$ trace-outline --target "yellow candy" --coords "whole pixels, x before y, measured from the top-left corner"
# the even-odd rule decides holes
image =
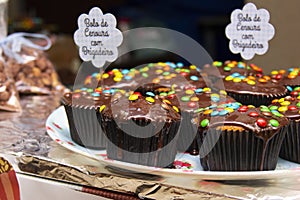
[[[134,94],[133,94],[129,96],[129,100],[132,101],[134,101],[138,99],[140,97],[138,95]]]
[[[96,79],[99,80],[101,79],[101,74],[99,72],[96,76]]]
[[[177,112],[179,112],[179,111],[178,107],[174,106],[171,107]]]
[[[280,103],[282,106],[286,106],[290,105],[290,102],[288,101],[284,101]]]
[[[108,73],[104,73],[102,76],[102,78],[106,79],[107,77],[108,79],[109,75]]]
[[[211,92],[211,89],[206,87],[207,88],[203,88],[203,92]]]
[[[280,112],[284,112],[288,110],[288,107],[286,106],[282,106],[278,108],[279,113]]]
[[[106,107],[106,105],[102,105],[101,107],[100,105],[99,111],[102,112]]]
[[[163,62],[158,62],[157,64],[161,66],[166,66],[167,64]]]
[[[77,89],[73,92],[78,93],[76,92],[81,92],[81,90],[79,89]]]
[[[156,74],[160,74],[163,73],[163,70],[160,69],[155,71]]]
[[[233,77],[231,76],[227,76],[226,78],[225,76],[225,81],[229,81],[233,80]]]
[[[195,102],[199,101],[199,98],[197,97],[192,97],[190,100],[190,101]]]
[[[283,98],[281,98],[277,101],[280,103],[284,102],[286,100]]]
[[[275,70],[270,73],[273,75],[277,75],[278,73],[279,72]]]
[[[230,113],[235,111],[234,110],[233,108],[232,108],[227,107],[223,109],[226,110]]]
[[[186,94],[190,95],[194,94],[194,91],[189,89],[190,90],[186,90]]]
[[[252,80],[249,80],[248,79],[247,84],[251,85],[255,85],[256,83],[256,82]]]
[[[114,80],[116,82],[120,82],[122,79],[122,77],[114,77],[113,81]]]
[[[149,103],[154,103],[155,101],[155,99],[151,97],[146,97],[146,101],[151,102]]]
[[[191,65],[190,68],[192,70],[196,70],[198,68],[194,65]]]
[[[212,113],[214,111],[212,110],[206,110],[202,113],[205,115],[208,115]]]
[[[255,106],[253,105],[249,105],[246,107],[251,108],[255,108]]]
[[[233,79],[234,80],[232,81],[236,83],[241,82],[241,78],[240,78],[237,77]]]
[[[297,99],[300,99],[300,96],[298,96]]]

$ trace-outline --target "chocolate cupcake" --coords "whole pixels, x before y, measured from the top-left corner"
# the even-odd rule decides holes
[[[287,133],[282,145],[280,152],[280,157],[293,162],[300,163],[300,125],[299,121],[300,117],[299,110],[300,112],[300,100],[299,93],[293,92],[295,93],[291,93],[292,96],[287,96],[283,98],[279,99],[275,99],[269,107],[269,109],[273,112],[278,115],[283,115],[288,118],[290,123],[289,124],[287,129]]]
[[[175,158],[177,151],[176,147],[177,137],[176,135],[180,124],[180,116],[178,108],[167,103],[156,97],[145,97],[136,91],[128,97],[124,96],[111,103],[111,108],[104,111],[103,113],[103,127],[109,140],[107,148],[107,154],[108,158],[116,160],[148,166],[161,167],[165,167],[172,164]]]
[[[217,106],[220,104],[225,103],[235,102],[235,100],[228,96],[225,91],[221,90],[217,93],[213,92],[209,87],[201,88],[195,88],[187,88],[181,89],[177,88],[167,93],[163,92],[158,94],[163,100],[165,102],[169,102],[169,104],[175,105],[180,109],[181,117],[181,124],[179,129],[179,133],[178,145],[177,147],[179,152],[186,152],[192,155],[199,155],[197,140],[196,141],[197,131],[198,127],[197,120],[198,113],[202,111],[206,108],[210,106]],[[150,95],[152,93],[146,93]]]
[[[222,78],[223,78],[230,75],[234,73],[238,73],[244,76],[250,76],[248,75],[255,76],[262,76],[263,72],[263,70],[259,67],[256,65],[252,63],[248,65],[245,63],[241,61],[231,61],[229,60],[224,62],[218,61],[214,61],[211,66],[208,64],[203,67],[202,72],[207,74],[211,76],[216,76]],[[216,68],[218,71],[211,70],[213,69],[211,68]]]
[[[286,133],[288,121],[284,116],[275,114],[269,110],[267,106],[261,106],[259,109],[252,106],[238,106],[240,107],[230,105],[225,107],[230,108],[231,112],[227,112],[220,109],[209,109],[200,114],[199,121],[200,124],[199,129],[200,138],[199,136],[200,154],[200,161],[204,170],[217,171],[249,171],[270,170],[274,170],[276,166],[281,145]]]
[[[96,149],[102,149],[106,148],[107,141],[105,135],[101,126],[102,120],[102,115],[101,113],[107,109],[109,109],[111,100],[112,100],[111,95],[117,96],[120,92],[120,90],[112,90],[110,89],[102,90],[102,88],[91,89],[85,88],[81,88],[63,95],[62,102],[65,108],[68,120],[70,130],[70,134],[73,141],[78,144],[87,148]]]
[[[237,101],[245,105],[253,105],[257,107],[261,105],[269,105],[273,99],[277,98],[281,98],[287,94],[287,89],[283,85],[273,82],[269,76],[256,77],[252,76],[244,76],[236,72],[230,75],[226,76],[220,84],[224,84],[225,89],[228,95],[232,97]]]
[[[300,86],[300,68],[290,68],[287,70],[283,69],[279,70],[273,70],[271,73],[271,77],[273,82],[277,82],[287,87],[288,91],[291,92],[296,87]]]

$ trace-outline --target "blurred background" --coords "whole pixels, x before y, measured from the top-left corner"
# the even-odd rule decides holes
[[[55,65],[60,76],[65,84],[72,84],[74,75],[81,63],[78,55],[78,51],[73,41],[73,34],[77,28],[77,19],[80,14],[89,12],[92,7],[100,7],[103,13],[111,13],[115,15],[118,21],[118,28],[124,31],[134,28],[148,26],[163,27],[175,30],[190,36],[204,47],[214,60],[241,60],[240,55],[231,53],[228,47],[229,41],[225,35],[225,28],[230,22],[230,14],[235,9],[242,9],[245,0],[187,0],[183,1],[175,0],[153,1],[141,0],[75,0],[71,1],[45,0],[9,0],[8,16],[9,26],[9,33],[22,31],[29,32],[41,32],[51,35],[54,41],[52,48],[48,52],[49,56],[51,60]],[[256,56],[252,61],[267,71],[271,69],[284,67],[288,65],[296,65],[299,63],[298,46],[300,32],[298,23],[300,16],[298,9],[300,5],[300,1],[296,0],[289,0],[285,1],[277,0],[248,0],[254,2],[258,8],[265,8],[269,10],[271,14],[271,22],[274,26],[276,30],[275,36],[270,42],[270,49],[266,55],[262,56]],[[134,53],[127,55],[113,63],[111,67],[131,67],[148,62],[167,61],[178,61],[178,56],[166,52],[145,51]]]

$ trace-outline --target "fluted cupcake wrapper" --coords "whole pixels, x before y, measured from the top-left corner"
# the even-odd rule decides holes
[[[227,94],[233,98],[237,101],[245,105],[255,105],[253,106],[258,107],[261,105],[267,105],[271,104],[273,99],[278,98],[284,97],[287,93],[285,93],[274,95],[262,95],[248,94],[236,93],[227,91]]]
[[[97,112],[95,108],[90,108],[75,106],[64,105],[66,112],[70,129],[71,139],[76,143],[87,148],[96,149],[102,149],[106,148],[107,140],[106,136],[103,131],[101,127],[101,113]]]
[[[300,163],[300,121],[290,120],[290,124],[288,126],[287,133],[283,142],[282,145],[280,152],[280,157],[287,160],[298,163]]]
[[[115,120],[106,118],[105,120],[107,137],[109,140],[107,148],[107,155],[110,159],[122,161],[137,164],[149,166],[162,167],[166,167],[172,164],[175,158],[177,151],[176,147],[177,141],[178,136],[176,135],[179,126],[179,122],[174,121],[165,123],[161,130],[155,134],[154,133],[155,127],[150,124],[149,126],[149,121],[141,118],[133,120],[137,125],[143,127],[147,126],[148,127],[141,132],[134,127],[130,123],[122,122],[117,124]],[[149,137],[135,137],[140,134],[145,136],[152,135]],[[134,135],[130,134],[134,132]]]
[[[197,140],[196,138],[198,134],[197,133],[197,125],[192,122],[193,115],[192,113],[184,112],[180,112],[182,113],[181,118],[182,119],[181,122],[179,129],[178,136],[178,151],[190,153],[190,154],[195,155],[199,153],[199,150]]]
[[[280,148],[286,132],[286,127],[282,127],[273,137],[266,142],[261,138],[257,137],[252,131],[245,131],[241,132],[237,131],[224,131],[213,129],[209,129],[207,133],[201,134],[198,141],[200,149],[200,162],[204,170],[217,171],[250,171],[273,170],[275,169],[278,160]],[[203,151],[209,153],[206,155],[201,155]]]

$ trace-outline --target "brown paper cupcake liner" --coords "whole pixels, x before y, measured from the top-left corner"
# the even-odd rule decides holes
[[[288,128],[287,133],[283,142],[282,145],[280,152],[280,157],[286,160],[292,161],[293,162],[300,163],[300,123],[299,121],[291,120],[289,126],[288,124]]]
[[[173,163],[177,152],[176,146],[177,142],[177,133],[179,125],[179,122],[174,121],[165,123],[161,130],[155,134],[154,134],[155,127],[150,124],[149,126],[149,121],[141,118],[132,120],[139,126],[148,128],[142,129],[144,132],[140,132],[134,127],[129,123],[122,122],[117,124],[115,120],[111,119],[105,119],[107,137],[109,141],[107,147],[107,155],[110,159],[122,161],[142,165],[160,167],[164,167],[168,166]],[[143,137],[136,137],[139,133]],[[131,135],[132,132],[136,135]],[[150,137],[145,137],[150,135]]]
[[[87,148],[96,149],[106,149],[107,140],[106,136],[103,131],[101,127],[101,114],[94,108],[83,107],[75,106],[64,105],[66,112],[67,116],[72,140],[76,143]]]
[[[257,137],[254,132],[248,131],[239,132],[237,131],[224,131],[213,129],[210,130],[199,137],[199,147],[205,152],[210,152],[203,157],[200,153],[200,161],[204,170],[217,171],[250,171],[273,170],[276,168],[279,153],[282,142],[286,133],[286,127],[282,127],[270,140],[266,142],[261,138]],[[213,141],[217,141],[215,145],[213,145]],[[209,151],[212,146],[214,147]]]
[[[198,126],[192,122],[192,119],[193,117],[191,113],[183,112],[181,112],[181,121],[178,133],[178,148],[177,146],[178,151],[183,152],[189,153],[192,155],[197,155],[199,154],[199,150],[197,140],[196,138],[198,134],[197,135],[197,130]]]
[[[258,107],[261,105],[267,105],[271,104],[273,99],[277,99],[285,96],[288,93],[284,93],[275,95],[261,95],[249,94],[245,94],[230,92],[227,91],[227,94],[233,98],[237,101],[245,105],[255,105],[253,106]]]

